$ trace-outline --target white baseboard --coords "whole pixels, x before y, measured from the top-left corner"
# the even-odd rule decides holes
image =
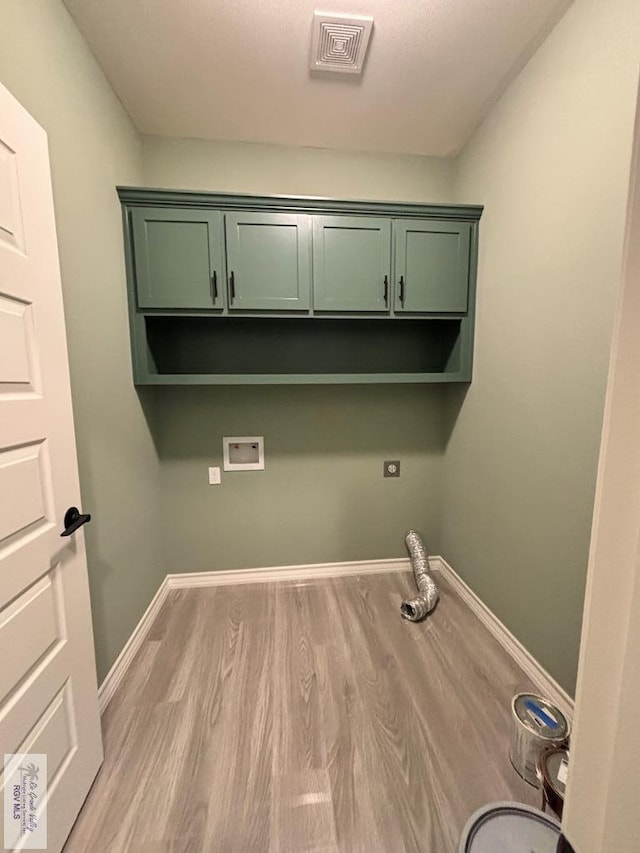
[[[411,569],[410,561],[405,558],[317,564],[175,574],[168,574],[98,690],[100,713],[103,713],[125,675],[135,655],[141,646],[170,590],[272,582],[277,581],[305,580],[356,575],[407,571]],[[442,557],[434,556],[429,559],[431,570],[442,574],[462,599],[544,695],[554,703],[571,719],[573,714],[573,701],[569,696],[475,594]]]
[[[131,634],[125,645],[100,686],[98,692],[99,711],[101,715],[108,705],[130,666],[135,656],[145,639],[169,592],[170,588],[166,576],[145,612]]]
[[[478,597],[442,557],[435,557],[430,560],[431,567],[440,572],[453,588],[499,643],[516,662],[540,691],[542,695],[554,704],[571,720],[573,716],[574,701],[509,630]]]
[[[166,577],[170,589],[179,589],[193,587],[204,587],[293,580],[307,580],[321,578],[328,578],[361,574],[369,574],[407,571],[411,569],[410,561],[405,558],[315,564],[203,572],[171,574]]]

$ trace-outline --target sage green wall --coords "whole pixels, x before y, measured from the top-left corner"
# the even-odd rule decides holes
[[[164,551],[169,571],[176,572],[284,565],[405,556],[404,535],[411,526],[422,531],[429,546],[437,551],[443,443],[441,389],[380,386],[262,387],[253,388],[175,388],[163,392],[159,421],[159,445],[162,473]],[[265,436],[266,468],[260,472],[222,472],[222,485],[211,487],[207,481],[207,465],[222,465],[222,435],[257,435]],[[401,459],[401,478],[382,478],[384,459]]]
[[[347,152],[316,148],[297,148],[266,144],[214,142],[190,139],[174,139],[142,135],[144,185],[169,188],[264,194],[306,195],[356,199],[451,203],[455,162],[450,159],[405,155]]]
[[[486,204],[480,231],[480,259],[474,381],[467,393],[448,393],[449,438],[443,475],[442,552],[482,599],[569,692],[574,689],[597,462],[614,306],[619,280],[640,48],[640,5],[634,0],[612,3],[578,0],[497,104],[458,160],[456,200]]]
[[[141,182],[140,142],[138,136],[60,0],[3,0],[1,7],[0,42],[0,80],[48,132],[65,307],[83,506],[93,514],[92,524],[85,528],[99,678],[104,676],[157,589],[163,575],[158,546],[158,462],[144,412],[131,383],[120,212],[114,185]]]
[[[174,572],[405,556],[404,535],[411,525],[422,531],[431,550],[438,551],[439,498],[444,437],[442,431],[442,391],[438,388],[381,386],[163,389],[158,429],[162,481],[164,549],[168,570]],[[143,136],[144,183],[153,186],[253,193],[296,194],[354,198],[448,202],[452,195],[452,162],[435,158],[364,154],[252,144],[163,139]],[[207,486],[207,465],[221,464],[222,435],[265,435],[266,471],[224,473],[222,486]],[[394,458],[402,460],[400,479],[382,479],[382,462]]]

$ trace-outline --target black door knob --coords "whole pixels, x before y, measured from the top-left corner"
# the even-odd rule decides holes
[[[82,525],[91,521],[91,514],[81,514],[77,507],[70,507],[66,512],[64,518],[64,530],[60,535],[63,537],[69,536],[78,530]]]

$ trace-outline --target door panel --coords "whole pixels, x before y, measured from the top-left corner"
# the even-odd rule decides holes
[[[225,214],[225,222],[230,310],[267,310],[284,311],[309,309],[310,301],[310,234],[309,217],[305,215],[270,213],[248,213]]]
[[[0,366],[0,396],[10,394],[14,397],[19,393],[37,393],[39,388],[37,364],[35,358],[35,332],[33,324],[33,314],[31,305],[0,294]]]
[[[139,308],[221,308],[223,304],[224,263],[221,214],[215,211],[197,210],[136,208],[131,211],[136,282]]]
[[[440,221],[396,220],[394,224],[395,244],[395,311],[400,312],[442,312],[463,313],[467,311],[468,299],[471,224],[465,223]]]
[[[43,450],[42,441],[34,444],[27,444],[22,447],[0,450],[0,494],[16,496],[5,505],[0,516],[0,544],[45,518],[45,493],[43,479],[43,461],[41,457]]]
[[[391,271],[391,223],[389,219],[369,217],[330,217],[314,216],[313,221],[313,280],[314,306],[315,310],[340,311],[388,311],[390,303]]]
[[[21,752],[43,753],[47,754],[47,766],[49,783],[55,779],[64,762],[70,758],[77,747],[77,742],[74,733],[73,704],[70,685],[68,681],[47,707],[30,734],[29,738],[20,748]]]
[[[0,615],[0,647],[12,650],[12,654],[6,657],[0,676],[0,695],[7,695],[18,683],[25,673],[33,669],[39,662],[47,651],[57,642],[61,642],[58,608],[52,574],[48,573],[8,606]]]
[[[47,814],[49,853],[60,851],[102,760],[102,750],[83,531],[66,540],[60,538],[66,507],[80,503],[61,291],[46,134],[4,88],[0,90],[0,508],[0,753],[46,752],[50,787]]]
[[[11,247],[20,252],[24,250],[24,234],[23,230],[17,153],[6,143],[0,139],[0,237],[6,245]]]

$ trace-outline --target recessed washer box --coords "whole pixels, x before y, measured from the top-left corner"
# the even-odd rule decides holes
[[[236,436],[234,437],[223,437],[223,466],[225,471],[265,470],[264,456],[264,436]]]

